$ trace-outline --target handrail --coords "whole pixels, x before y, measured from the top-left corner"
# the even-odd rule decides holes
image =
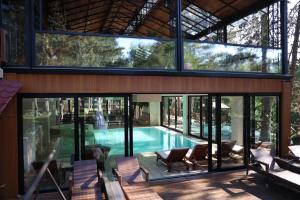
[[[49,175],[54,183],[59,193],[63,200],[66,200],[66,198],[59,187],[53,176],[48,167],[50,163],[53,159],[56,153],[56,150],[60,142],[61,138],[58,138],[55,143],[53,151],[50,153],[46,161],[40,170],[37,176],[34,180],[32,184],[29,188],[25,194],[23,198],[25,200],[30,200],[33,194],[37,189],[41,180],[43,177],[46,171]]]

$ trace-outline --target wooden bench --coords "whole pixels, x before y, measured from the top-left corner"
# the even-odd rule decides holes
[[[102,183],[102,174],[101,172],[97,172],[97,167],[96,160],[85,160],[81,161],[75,161],[74,164],[72,191],[72,199],[75,200],[87,200],[102,199],[102,189],[101,191]]]

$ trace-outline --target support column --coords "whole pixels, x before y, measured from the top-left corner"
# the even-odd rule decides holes
[[[288,148],[291,130],[291,82],[289,81],[285,81],[283,82],[282,83],[282,92],[280,106],[280,114],[279,114],[281,125],[279,131],[279,135],[278,139],[279,139],[280,152],[280,156],[285,156],[288,152]]]

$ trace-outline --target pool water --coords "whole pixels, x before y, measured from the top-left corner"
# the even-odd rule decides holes
[[[196,141],[174,131],[161,127],[140,127],[133,129],[133,148],[134,154],[146,152],[151,152],[169,150],[173,148],[187,147],[192,148],[196,145]],[[109,155],[124,155],[124,128],[115,128],[117,129],[99,130],[94,130],[95,143],[110,147],[111,149]]]

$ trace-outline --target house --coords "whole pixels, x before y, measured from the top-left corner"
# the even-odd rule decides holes
[[[57,161],[61,161],[56,167],[62,169],[65,175],[59,179],[61,186],[65,187],[72,160],[84,159],[86,149],[92,145],[99,145],[107,148],[108,160],[120,156],[139,155],[141,159],[153,159],[143,154],[178,147],[192,147],[198,143],[208,143],[206,162],[199,169],[192,172],[201,173],[244,168],[249,156],[249,148],[256,145],[263,145],[278,155],[286,154],[289,141],[290,125],[291,82],[288,74],[287,43],[287,1],[271,0],[262,1],[256,0],[141,0],[137,1],[127,0],[51,0],[8,0],[1,3],[1,41],[5,41],[1,47],[1,61],[4,72],[4,78],[0,83],[0,102],[7,100],[1,105],[0,124],[0,185],[6,185],[0,192],[0,197],[14,197],[25,192],[38,169],[33,163],[42,162],[52,150],[57,138],[62,138],[62,144],[58,147]],[[15,84],[19,86],[11,93],[9,104],[3,90],[11,91]],[[223,147],[226,142],[232,142],[228,154]],[[51,189],[45,181],[42,189]],[[162,178],[171,175],[161,171]],[[8,84],[11,80],[14,84]]]

